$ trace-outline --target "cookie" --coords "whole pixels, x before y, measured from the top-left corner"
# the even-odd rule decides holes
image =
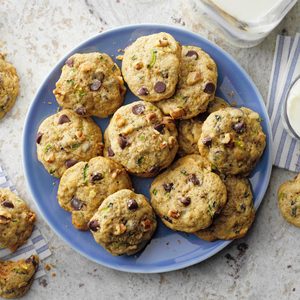
[[[298,227],[300,227],[300,174],[299,174],[293,179],[283,183],[280,187],[278,191],[278,205],[281,213],[284,218],[290,223]]]
[[[113,255],[121,255],[125,254],[130,255],[134,254],[144,248],[151,238],[156,228],[157,224],[154,212],[147,200],[143,195],[134,193],[133,191],[127,189],[123,189],[111,195],[104,200],[98,210],[92,218],[89,224],[90,230],[94,237],[95,241],[101,245]]]
[[[165,117],[159,109],[151,103],[142,101],[138,101],[129,104],[118,109],[112,118],[104,134],[105,146],[104,155],[122,164],[130,173],[144,177],[151,177],[156,175],[162,169],[170,165],[174,158],[178,149],[177,136],[177,130],[173,120],[169,117]]]
[[[72,212],[72,222],[75,227],[80,230],[87,230],[88,228],[87,224],[105,198],[121,189],[131,189],[132,187],[131,181],[125,169],[121,165],[110,159],[99,156],[91,159],[89,162],[80,162],[66,170],[61,179],[59,184],[57,198],[60,206],[66,210]]]
[[[226,102],[226,101],[219,97],[215,97],[212,101],[209,102],[207,109],[207,113],[210,114],[217,111],[231,106]]]
[[[207,119],[203,123],[201,136],[198,143],[200,154],[208,159],[214,167],[220,172],[229,175],[238,175],[236,174],[247,175],[253,169],[263,153],[266,143],[266,137],[260,124],[261,120],[257,113],[247,108],[233,108],[229,107],[215,112],[209,115]]]
[[[180,65],[181,47],[171,35],[164,32],[163,32],[145,36],[139,38],[129,46],[125,50],[122,63],[122,73],[126,82],[133,94],[143,100],[153,102],[169,98],[174,94],[178,78]]]
[[[8,248],[12,251],[15,252],[18,248],[24,244],[31,235],[36,217],[35,213],[31,211],[25,202],[12,192],[8,189],[0,189],[0,248]]]
[[[248,179],[234,176],[229,176],[224,179],[224,181],[227,191],[227,203],[221,211],[220,214],[215,217],[211,226],[205,229],[199,231],[195,234],[202,239],[209,241],[213,241],[218,239],[227,240],[242,238],[247,233],[255,218],[255,210],[253,204],[253,198],[250,183]]]
[[[81,117],[71,110],[66,109],[46,118],[41,124],[38,130],[36,138],[37,152],[38,159],[50,174],[56,177],[61,177],[66,169],[80,161],[87,161],[96,156],[102,155],[103,149],[101,130],[92,119]]]
[[[196,117],[191,119],[185,120],[181,120],[179,121],[178,130],[178,142],[179,146],[178,153],[180,156],[184,156],[190,154],[199,154],[198,145],[198,141],[201,135],[203,122],[198,118]]]
[[[16,71],[15,67],[11,64],[6,61],[5,59],[5,55],[0,53],[0,119],[2,119],[7,112],[10,111],[14,104],[19,93],[19,78]]]
[[[157,106],[162,110],[164,114],[171,115],[172,118],[177,119],[189,119],[198,115],[198,114],[206,111],[209,102],[214,98],[217,82],[217,68],[215,63],[211,57],[200,48],[193,46],[182,46],[181,63],[179,81],[175,93],[171,98],[157,102]]]
[[[17,261],[0,261],[0,297],[4,298],[9,299],[20,297],[24,295],[29,289],[33,281],[35,273],[37,272],[39,263],[39,259],[37,255],[33,255],[26,259],[27,260],[22,259]]]
[[[58,104],[64,108],[72,109],[80,115],[85,116],[97,116],[101,118],[109,117],[113,112],[122,105],[126,91],[119,67],[113,61],[110,56],[104,53],[96,52],[91,53],[77,53],[68,58],[64,66],[60,77],[53,92],[57,100]]]
[[[151,185],[150,191],[151,197],[151,203],[156,213],[162,220],[165,225],[171,229],[191,233],[210,226],[215,215],[222,209],[226,202],[226,188],[219,176],[211,171],[208,162],[199,155],[186,155],[177,161],[167,170],[155,178]]]

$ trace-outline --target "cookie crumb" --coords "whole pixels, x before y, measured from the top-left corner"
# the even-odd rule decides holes
[[[84,286],[84,283],[79,283],[78,287],[79,285],[79,289],[80,288]]]
[[[293,293],[296,289],[294,288],[292,289]]]
[[[244,255],[249,247],[248,244],[247,244],[243,242],[243,243],[238,244],[237,246],[237,250],[239,251],[238,255],[240,256]]]
[[[51,275],[52,277],[56,277],[56,273],[52,273]]]
[[[123,59],[123,55],[120,55],[116,56],[116,59],[122,61]]]
[[[288,265],[287,267],[288,269],[292,267],[292,265]]]
[[[42,287],[47,287],[48,283],[46,279],[44,278],[43,278],[39,280],[39,285],[44,286]]]

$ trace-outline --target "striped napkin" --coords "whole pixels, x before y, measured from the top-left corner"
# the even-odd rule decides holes
[[[0,260],[12,260],[25,259],[34,254],[37,254],[41,260],[42,260],[50,256],[51,254],[46,241],[36,226],[33,231],[32,235],[30,239],[28,239],[27,243],[20,247],[16,252],[12,253],[7,249],[0,249]],[[8,188],[12,191],[17,194],[17,192],[15,188],[0,164],[0,188]],[[39,278],[46,274],[45,273],[41,263],[37,272],[35,278]]]
[[[281,119],[281,107],[285,100],[289,88],[291,84],[300,74],[300,35],[298,32],[294,38],[287,36],[280,35],[277,37],[275,54],[273,64],[270,81],[270,85],[267,102],[268,113],[270,117],[274,142],[273,143],[273,164],[278,167],[290,170],[296,172],[300,172],[300,142],[290,136],[284,128]]]

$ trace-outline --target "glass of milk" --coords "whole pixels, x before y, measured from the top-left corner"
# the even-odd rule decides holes
[[[282,121],[285,128],[290,135],[298,140],[300,140],[300,75],[291,85],[287,94],[287,96],[285,102],[282,107]]]
[[[209,27],[209,29],[221,35],[231,43],[239,47],[251,47],[260,43],[281,21],[297,1],[298,0],[194,0],[194,5],[196,16],[201,17],[201,16],[206,20],[205,25]]]

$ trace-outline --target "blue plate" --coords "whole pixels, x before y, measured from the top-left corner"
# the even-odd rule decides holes
[[[183,45],[194,45],[198,46],[211,55],[217,64],[219,73],[217,95],[230,102],[235,101],[239,105],[244,105],[258,112],[263,119],[262,124],[264,131],[267,135],[267,145],[262,158],[252,174],[250,179],[252,184],[256,209],[260,204],[266,191],[270,177],[272,164],[271,145],[271,135],[269,119],[261,95],[250,78],[231,56],[215,45],[196,34],[179,28],[163,25],[146,24],[121,27],[99,34],[83,43],[65,56],[52,70],[39,89],[28,111],[23,134],[23,160],[26,179],[30,190],[41,213],[52,229],[67,243],[74,249],[89,259],[108,267],[126,272],[152,273],[163,272],[179,269],[198,263],[212,256],[228,245],[230,241],[205,242],[191,234],[179,233],[170,230],[160,223],[153,239],[143,251],[137,255],[129,257],[125,256],[117,257],[112,256],[96,243],[89,232],[80,232],[72,227],[70,214],[62,209],[57,203],[56,196],[59,181],[49,175],[37,160],[35,138],[39,124],[48,116],[55,113],[58,107],[52,92],[61,73],[61,68],[68,57],[75,52],[85,52],[98,51],[105,52],[115,57],[119,54],[117,49],[123,49],[138,37],[164,31],[170,33]],[[133,177],[133,181],[136,191],[149,197],[149,187],[152,180]],[[105,119],[94,119],[104,132],[109,120]],[[137,99],[131,93],[127,92],[125,103],[129,103]]]

